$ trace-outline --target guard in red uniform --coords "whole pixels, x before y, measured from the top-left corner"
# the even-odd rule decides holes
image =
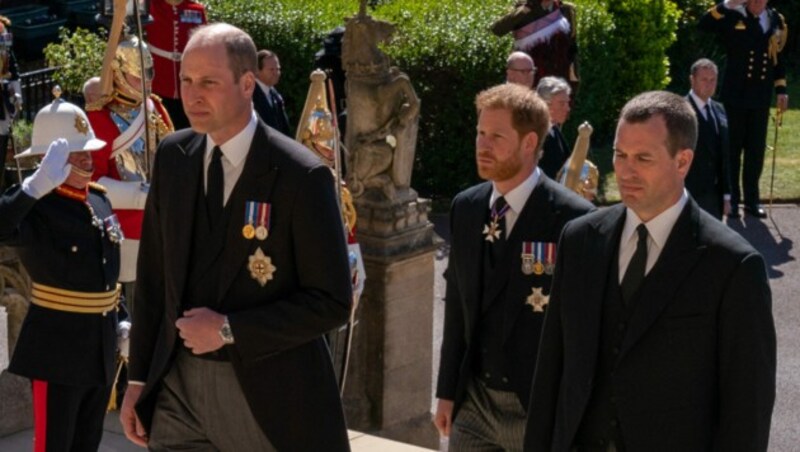
[[[110,95],[103,96],[98,102],[87,106],[89,120],[98,138],[106,142],[105,146],[95,154],[95,170],[93,178],[107,188],[109,198],[119,219],[126,238],[122,245],[122,260],[119,280],[123,283],[126,297],[129,301],[129,308],[133,309],[133,283],[136,278],[136,264],[144,207],[147,195],[149,164],[159,141],[174,130],[170,117],[157,95],[148,95],[147,114],[142,116],[142,106],[141,77],[145,78],[149,85],[153,78],[153,61],[149,51],[144,47],[145,69],[141,69],[138,38],[131,35],[118,44],[108,74],[102,74],[100,78],[113,77],[113,89]],[[149,122],[145,128],[145,116]],[[150,134],[145,138],[145,130]]]
[[[188,119],[184,113],[180,97],[180,82],[179,78],[181,57],[183,51],[188,41],[191,30],[199,26],[207,23],[206,13],[203,5],[192,0],[152,0],[150,6],[150,13],[154,21],[146,27],[148,44],[153,57],[155,73],[155,78],[153,82],[153,93],[160,96],[177,130],[189,127]]]

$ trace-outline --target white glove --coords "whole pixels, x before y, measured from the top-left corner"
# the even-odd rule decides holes
[[[35,199],[39,199],[66,181],[73,167],[67,163],[70,153],[67,140],[60,138],[51,143],[38,169],[30,176],[25,179],[22,184],[22,190],[27,194]]]
[[[122,358],[127,359],[129,355],[129,334],[131,326],[131,323],[127,321],[121,321],[118,325],[116,330],[117,334],[117,345],[119,353]]]

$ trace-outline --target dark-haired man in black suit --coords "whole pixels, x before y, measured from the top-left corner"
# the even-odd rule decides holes
[[[555,244],[566,222],[593,209],[591,204],[547,177],[537,166],[543,139],[550,125],[547,105],[530,88],[508,83],[484,91],[475,99],[478,115],[476,157],[479,176],[488,181],[457,194],[451,209],[451,251],[445,277],[447,282],[444,333],[437,389],[438,404],[434,422],[440,433],[450,437],[450,451],[496,450],[519,451],[522,447],[526,409],[542,323],[546,311],[556,250]]]
[[[219,23],[200,28],[192,36],[182,57],[181,98],[193,129],[176,132],[159,145],[144,219],[136,292],[138,303],[131,338],[129,377],[131,381],[120,414],[127,438],[152,450],[178,450],[190,445],[196,450],[309,450],[348,451],[349,447],[343,413],[331,361],[322,335],[347,321],[352,299],[346,243],[330,170],[306,148],[261,123],[252,110],[251,96],[255,87],[256,49],[251,38],[239,28]]]
[[[660,91],[643,93],[628,102],[620,115],[614,147],[614,168],[623,203],[571,221],[561,235],[550,305],[545,319],[528,415],[525,450],[533,452],[638,451],[766,451],[775,396],[776,339],[771,307],[771,295],[763,258],[746,240],[699,208],[687,194],[683,183],[692,161],[698,121],[686,100],[675,94]]]
[[[685,97],[692,106],[698,119],[698,138],[691,167],[685,181],[685,186],[698,205],[717,219],[722,219],[723,214],[729,214],[731,206],[728,139],[728,121],[723,105],[711,98],[716,90],[718,71],[716,64],[710,60],[703,58],[693,64],[690,71],[691,92]]]
[[[283,98],[276,88],[281,76],[281,70],[279,58],[275,53],[268,50],[259,50],[258,57],[257,85],[253,92],[253,104],[256,112],[265,123],[287,136],[291,136],[291,129]]]

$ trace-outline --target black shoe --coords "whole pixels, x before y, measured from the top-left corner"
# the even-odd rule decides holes
[[[740,216],[739,208],[738,204],[731,204],[731,207],[730,211],[727,216],[729,218],[736,219],[740,218],[741,214]]]
[[[745,206],[744,209],[745,212],[750,215],[759,218],[767,218],[767,214],[763,207],[759,205],[752,206]]]

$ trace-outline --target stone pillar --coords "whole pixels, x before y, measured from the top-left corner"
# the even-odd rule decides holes
[[[430,201],[414,197],[404,202],[386,203],[357,200],[358,220],[358,237],[364,257],[367,280],[358,311],[344,401],[349,428],[369,431],[385,437],[430,448],[438,448],[438,435],[431,423],[432,335],[435,243],[432,224],[428,220]]]
[[[30,293],[30,280],[13,249],[5,247],[0,247],[0,310],[3,314],[0,319],[0,387],[0,437],[8,435],[31,427],[33,418],[32,409],[31,384],[29,380],[10,373],[6,369],[8,365],[8,360],[12,355],[23,321],[28,309]]]

